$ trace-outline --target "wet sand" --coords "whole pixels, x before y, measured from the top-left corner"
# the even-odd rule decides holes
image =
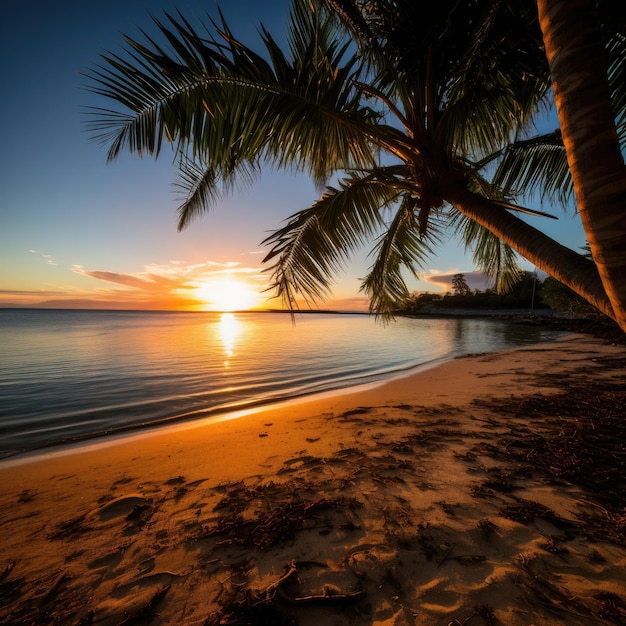
[[[472,624],[538,625],[617,624],[626,622],[626,494],[626,423],[625,347],[583,335],[571,335],[560,341],[495,353],[467,356],[371,389],[270,408],[236,419],[198,426],[173,428],[20,464],[0,464],[0,624],[149,624],[452,625]]]

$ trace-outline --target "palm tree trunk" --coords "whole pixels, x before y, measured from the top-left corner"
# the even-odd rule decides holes
[[[614,312],[614,318],[626,333],[626,169],[620,148],[611,101],[604,50],[594,7],[597,0],[537,0],[539,17],[552,79],[557,110],[580,215],[595,263]]]
[[[480,195],[468,191],[463,183],[453,183],[446,186],[445,200],[454,206],[457,210],[486,228],[514,249],[537,267],[563,283],[607,316],[615,321],[615,316],[610,302],[604,289],[596,265],[585,257],[562,245],[499,206]]]

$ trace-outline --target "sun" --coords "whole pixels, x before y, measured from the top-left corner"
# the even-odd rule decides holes
[[[225,312],[243,310],[248,310],[258,304],[259,294],[249,285],[242,281],[224,278],[225,279],[210,279],[196,289],[196,294],[198,298],[206,302],[205,310],[220,312]]]

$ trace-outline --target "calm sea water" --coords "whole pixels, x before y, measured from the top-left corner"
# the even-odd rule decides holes
[[[555,338],[555,332],[493,319],[399,319],[386,326],[366,315],[310,314],[297,316],[295,326],[288,314],[243,314],[27,310],[0,310],[0,458],[46,446],[164,422],[195,418],[337,388],[369,382],[417,366],[441,361],[465,353],[490,351]]]

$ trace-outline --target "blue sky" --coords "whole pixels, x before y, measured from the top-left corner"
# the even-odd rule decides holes
[[[0,73],[4,90],[0,105],[3,133],[0,150],[0,306],[41,306],[155,308],[183,306],[190,296],[199,297],[198,306],[209,305],[211,289],[223,290],[240,280],[259,292],[268,280],[259,265],[265,251],[259,243],[294,212],[310,205],[319,194],[307,177],[268,170],[253,188],[240,191],[223,200],[215,209],[179,233],[176,228],[177,199],[171,185],[176,171],[167,156],[158,160],[127,155],[108,165],[104,148],[91,141],[84,127],[84,106],[106,104],[84,90],[86,82],[81,74],[94,64],[103,50],[117,50],[122,43],[121,34],[138,35],[138,26],[151,31],[149,12],[158,16],[175,5],[162,0],[113,0],[88,2],[36,0],[4,0],[0,5]],[[231,0],[220,5],[235,34],[248,43],[256,43],[259,21],[277,36],[285,30],[288,0],[263,1]],[[451,240],[425,270],[422,280],[408,283],[411,289],[437,291],[442,288],[433,277],[473,271],[471,259]],[[328,308],[367,308],[358,285],[369,264],[364,250],[339,277]],[[557,240],[575,249],[586,242],[577,218],[554,209],[560,220],[530,220]],[[216,15],[216,3],[182,0],[174,4],[187,16]]]

